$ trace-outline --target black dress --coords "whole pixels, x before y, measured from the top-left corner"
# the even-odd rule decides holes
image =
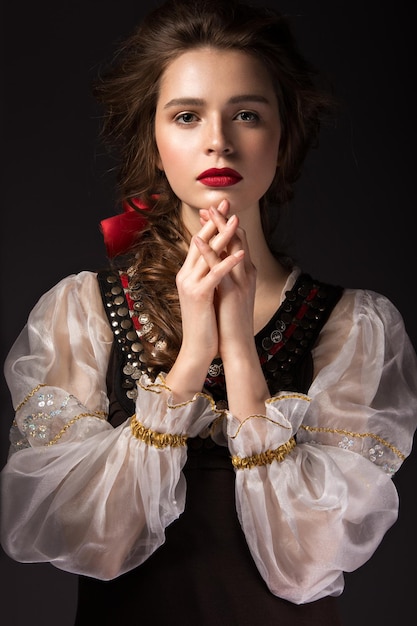
[[[187,485],[186,505],[183,514],[167,528],[165,543],[139,567],[111,581],[103,581],[83,576],[79,577],[78,605],[75,626],[167,625],[202,626],[342,626],[337,598],[327,597],[311,603],[296,605],[271,594],[251,556],[236,513],[235,500],[235,473],[228,448],[215,444],[211,438],[196,437],[188,440],[188,458],[183,470]],[[311,347],[342,292],[341,288],[324,285],[302,274],[272,319],[256,337],[259,356],[272,395],[283,388],[305,393],[310,386],[312,373]],[[120,383],[123,358],[115,343],[109,367],[108,379],[111,423],[116,426],[134,412],[127,407]],[[217,375],[207,378],[206,385],[218,403],[227,401],[220,361],[211,368]]]

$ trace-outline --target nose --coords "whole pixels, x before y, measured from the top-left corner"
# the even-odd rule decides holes
[[[230,130],[225,122],[220,118],[217,117],[208,123],[207,127],[206,150],[207,154],[212,154],[227,155],[232,153],[234,149]]]

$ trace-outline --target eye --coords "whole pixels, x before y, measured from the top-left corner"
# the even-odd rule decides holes
[[[188,112],[184,112],[175,116],[175,119],[174,117],[176,123],[184,125],[188,125],[197,121],[197,116],[193,113]]]
[[[236,119],[243,122],[257,122],[260,120],[259,115],[251,111],[241,111],[236,115]]]

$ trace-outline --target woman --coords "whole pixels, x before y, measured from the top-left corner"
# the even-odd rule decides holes
[[[142,229],[109,271],[69,276],[41,298],[7,359],[6,374],[16,408],[16,422],[12,429],[12,454],[3,472],[3,546],[11,557],[21,561],[46,561],[81,576],[77,624],[90,623],[92,606],[96,620],[106,624],[142,621],[145,604],[153,607],[152,623],[166,624],[182,596],[177,619],[186,624],[300,623],[339,624],[335,599],[343,590],[343,572],[355,569],[368,560],[397,516],[398,498],[391,478],[411,450],[417,402],[416,359],[397,310],[380,294],[323,284],[303,273],[274,245],[271,219],[290,199],[305,156],[317,137],[319,122],[329,103],[313,82],[313,71],[298,52],[285,20],[275,13],[226,2],[167,2],[144,21],[116,58],[115,66],[97,83],[96,92],[106,111],[104,131],[120,153],[120,198],[127,211],[118,221],[119,228],[139,219]]]

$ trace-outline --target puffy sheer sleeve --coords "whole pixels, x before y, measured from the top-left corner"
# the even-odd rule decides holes
[[[11,557],[22,562],[48,561],[61,569],[103,579],[110,579],[140,564],[164,541],[164,528],[181,514],[184,506],[185,488],[181,472],[186,456],[184,443],[187,435],[194,435],[214,417],[210,398],[200,394],[183,405],[172,405],[170,391],[161,379],[154,383],[145,377],[140,383],[135,415],[115,429],[107,421],[106,373],[113,336],[105,315],[95,274],[84,272],[64,279],[41,298],[29,316],[27,324],[12,348],[5,363],[5,373],[16,411],[15,421],[11,433],[11,453],[2,473],[2,546]]]
[[[417,421],[417,360],[399,313],[389,300],[377,293],[351,290],[345,292],[322,331],[313,353],[315,372],[313,382],[307,395],[283,392],[267,401],[264,416],[251,416],[241,424],[229,413],[227,427],[236,473],[236,490],[238,514],[255,562],[272,592],[298,604],[316,600],[327,595],[339,595],[343,589],[343,572],[355,570],[370,558],[387,530],[397,519],[398,499],[392,477],[410,452]]]

